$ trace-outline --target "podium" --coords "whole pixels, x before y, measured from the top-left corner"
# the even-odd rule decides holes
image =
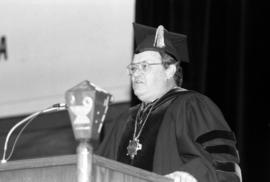
[[[19,160],[15,161],[9,161],[4,164],[0,164],[0,182],[42,182],[77,182],[77,170],[76,166],[77,160],[77,155],[66,155],[64,156],[58,156],[42,158],[32,159]],[[95,155],[93,155],[93,166],[91,182],[172,182],[172,180],[163,176],[134,167],[111,160]]]

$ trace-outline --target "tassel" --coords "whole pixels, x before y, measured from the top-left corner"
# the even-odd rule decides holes
[[[159,48],[163,48],[165,47],[164,34],[164,27],[161,25],[159,25],[156,31],[155,38],[153,46]]]

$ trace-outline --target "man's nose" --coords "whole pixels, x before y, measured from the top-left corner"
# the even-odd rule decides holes
[[[132,81],[137,81],[135,80],[141,79],[141,78],[143,75],[141,71],[140,70],[136,70],[132,75]]]

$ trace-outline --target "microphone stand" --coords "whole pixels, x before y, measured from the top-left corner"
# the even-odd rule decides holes
[[[83,140],[85,141],[80,141],[78,146],[77,149],[77,176],[78,182],[91,182],[92,166],[92,165],[93,147],[86,141],[88,140]]]
[[[53,105],[53,106],[41,111],[36,112],[30,115],[19,122],[10,129],[6,137],[4,145],[4,149],[3,156],[1,162],[2,164],[7,162],[9,159],[10,158],[6,159],[6,155],[8,143],[9,139],[11,135],[14,131],[16,128],[33,118],[39,115],[44,113],[55,112],[59,111],[64,110],[66,109],[66,105],[64,104],[57,104]]]

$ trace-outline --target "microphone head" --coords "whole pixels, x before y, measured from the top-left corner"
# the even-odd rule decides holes
[[[99,137],[100,131],[106,115],[110,101],[112,96],[104,90],[99,88],[93,84],[86,80],[66,91],[65,97],[69,115],[71,120],[73,130],[76,140],[97,140]]]

